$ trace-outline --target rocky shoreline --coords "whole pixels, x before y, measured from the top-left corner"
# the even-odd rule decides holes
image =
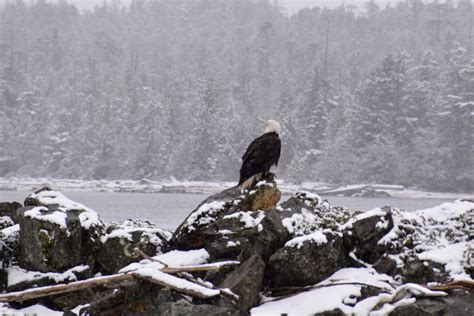
[[[397,315],[470,315],[474,313],[473,277],[474,201],[459,200],[430,209],[411,212],[385,207],[358,214],[330,204],[311,192],[299,192],[278,205],[281,194],[275,182],[269,178],[243,194],[235,187],[217,193],[201,203],[174,232],[168,232],[147,221],[131,220],[105,225],[94,210],[70,200],[60,192],[45,188],[29,195],[23,203],[0,203],[0,292],[0,303],[0,312],[41,305],[67,315],[247,315],[302,315],[366,315],[370,313]],[[29,299],[11,300],[14,295],[20,296],[51,286],[85,280],[89,283],[109,277],[121,280],[62,293]]]

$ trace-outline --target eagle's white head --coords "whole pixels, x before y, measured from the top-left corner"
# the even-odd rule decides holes
[[[265,129],[264,133],[269,133],[274,132],[278,134],[280,134],[281,128],[280,124],[277,121],[270,119],[265,122]]]

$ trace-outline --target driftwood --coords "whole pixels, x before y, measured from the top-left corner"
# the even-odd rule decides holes
[[[334,286],[343,285],[358,285],[367,286],[367,284],[360,282],[337,282],[333,283],[330,283],[318,285],[313,285],[300,287],[296,286],[282,287],[270,289],[266,294],[267,296],[272,297],[276,297],[276,300],[280,300],[297,294],[315,289]],[[437,291],[446,291],[456,289],[461,289],[469,291],[474,291],[474,281],[466,280],[456,281],[438,285],[420,285],[430,290]]]
[[[149,256],[142,251],[138,248],[134,248],[134,251],[140,255],[144,258],[149,260],[152,261],[157,262],[161,264],[165,267],[169,267],[167,266],[169,265],[164,262],[155,258]]]
[[[194,290],[189,290],[185,287],[181,288],[162,280],[158,280],[151,277],[145,276],[135,271],[130,272],[92,278],[85,280],[73,282],[66,284],[61,284],[50,286],[41,287],[15,292],[0,295],[0,302],[7,302],[22,301],[81,290],[103,285],[122,282],[126,280],[135,279],[144,280],[172,288],[179,292],[202,298],[207,298],[212,296],[206,294],[198,293]],[[230,261],[226,262],[222,262],[199,265],[191,266],[169,267],[164,267],[158,271],[163,273],[176,274],[187,272],[194,272],[213,271],[225,266],[234,265],[239,265],[238,261]],[[202,286],[202,284],[195,284],[202,288],[204,293],[210,293],[210,288]],[[216,296],[222,293],[220,289],[215,289]]]
[[[177,274],[181,277],[188,280],[207,288],[212,289],[216,289],[220,291],[221,295],[228,298],[232,300],[238,300],[239,296],[226,289],[221,289],[217,288],[212,284],[208,282],[204,282],[201,278],[195,278],[192,274],[188,273],[191,272],[189,270],[185,272],[178,272]],[[157,262],[167,267],[169,265],[162,261],[147,255],[142,251],[138,248],[134,248],[134,251],[140,255],[144,258],[152,261]],[[225,265],[239,264],[239,261],[227,261]],[[206,266],[208,265],[203,265]]]
[[[273,288],[268,291],[265,295],[271,297],[277,297],[277,301],[278,300],[292,296],[297,294],[315,289],[323,288],[342,285],[356,285],[367,286],[368,284],[361,282],[336,282],[330,283],[315,285],[305,286],[300,287],[296,286],[292,286]],[[375,287],[377,286],[371,285],[369,285]]]
[[[436,285],[430,285],[424,286],[427,288],[431,290],[435,290],[446,291],[456,289],[461,289],[470,291],[474,291],[474,281],[466,280],[462,280],[458,281],[455,281],[444,284]]]
[[[220,294],[219,290],[214,290],[176,277],[171,277],[179,280],[180,284],[176,284],[162,279],[147,275],[132,272],[131,275],[136,278],[141,280],[146,281],[170,288],[176,291],[193,296],[193,297],[204,298],[204,299],[214,297]]]
[[[116,283],[135,278],[130,274],[116,274],[114,275],[97,277],[81,281],[72,282],[68,284],[62,284],[35,288],[22,291],[9,293],[0,295],[0,302],[8,302],[21,301],[44,297],[52,295],[66,293],[80,290],[94,287],[107,284]]]

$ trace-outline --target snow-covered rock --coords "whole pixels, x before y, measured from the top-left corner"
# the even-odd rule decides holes
[[[152,256],[159,254],[167,245],[168,241],[171,236],[170,232],[160,229],[155,225],[147,221],[137,220],[126,220],[119,223],[112,223],[107,227],[105,235],[100,238],[101,244],[97,259],[101,269],[107,273],[116,273],[122,268],[132,262],[143,259],[141,255],[135,251],[136,247],[147,255]]]
[[[249,247],[258,252],[268,252],[274,245],[275,240],[279,240],[278,230],[282,232],[282,228],[274,229],[271,224],[271,220],[266,218],[269,213],[274,212],[276,204],[280,198],[280,193],[274,181],[262,181],[248,191],[242,193],[237,186],[212,196],[200,204],[183,222],[174,233],[171,244],[182,250],[205,248],[210,253],[212,260],[221,259],[236,259],[241,253],[246,252],[245,257],[251,256],[254,251],[247,251]],[[261,254],[268,257],[271,253]],[[277,219],[276,224],[281,225]]]
[[[86,264],[94,268],[96,261],[97,246],[104,227],[96,212],[85,206],[70,200],[60,192],[44,188],[28,196],[25,202],[25,206],[17,211],[20,230],[18,261],[21,267],[29,270],[45,272],[61,272],[81,264]]]
[[[20,203],[16,202],[0,202],[0,218],[3,217],[9,217],[13,222],[17,223],[17,218],[16,211],[23,206]]]

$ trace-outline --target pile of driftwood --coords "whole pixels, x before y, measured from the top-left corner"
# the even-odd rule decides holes
[[[63,284],[41,287],[0,295],[0,302],[15,302],[22,301],[81,290],[107,284],[119,283],[126,280],[137,279],[154,283],[170,288],[178,292],[195,297],[202,298],[209,298],[217,296],[222,296],[235,302],[240,298],[228,289],[218,289],[214,285],[199,278],[194,277],[190,272],[199,272],[214,271],[226,266],[237,265],[241,263],[237,261],[228,261],[196,265],[172,267],[154,258],[149,257],[136,248],[135,250],[147,259],[152,264],[143,264],[141,267],[131,271],[112,275],[96,277],[85,280]]]

